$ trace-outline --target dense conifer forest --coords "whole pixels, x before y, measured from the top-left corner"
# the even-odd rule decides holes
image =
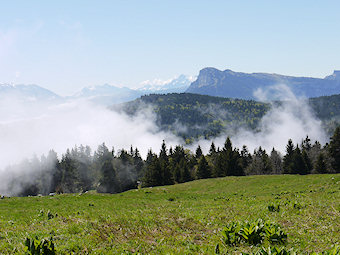
[[[155,94],[144,96],[136,100],[117,106],[111,107],[112,109],[125,112],[132,116],[141,108],[149,107],[156,113],[157,123],[160,128],[169,131],[189,141],[199,138],[210,138],[218,136],[227,129],[230,132],[241,127],[248,129],[256,130],[263,116],[270,110],[273,105],[279,105],[283,102],[276,102],[272,104],[248,100],[225,98],[186,93],[178,94],[177,93],[163,95]],[[306,101],[312,109],[314,115],[322,121],[325,130],[331,135],[340,123],[340,95],[335,95],[313,98]]]
[[[55,193],[68,193],[83,192],[94,189],[100,192],[116,193],[139,187],[149,187],[182,183],[197,179],[231,176],[281,174],[298,174],[302,175],[318,173],[340,173],[340,125],[330,139],[330,143],[323,146],[318,142],[312,143],[308,136],[299,144],[295,144],[291,139],[287,142],[285,155],[281,155],[274,147],[271,151],[266,151],[260,147],[251,153],[245,144],[242,148],[236,148],[232,145],[232,141],[227,137],[223,147],[219,148],[212,142],[208,153],[204,155],[199,145],[194,152],[189,150],[180,145],[168,148],[164,140],[158,154],[150,149],[145,160],[141,158],[138,148],[131,147],[129,150],[121,149],[117,151],[113,148],[109,149],[103,142],[93,153],[90,147],[81,145],[67,150],[59,160],[55,151],[50,151],[47,156],[24,161],[20,164],[12,166],[5,170],[9,173],[7,177],[11,184],[9,192],[11,195],[22,196]],[[27,169],[17,174],[16,169]]]

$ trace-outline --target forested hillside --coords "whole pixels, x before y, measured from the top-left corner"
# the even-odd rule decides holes
[[[184,138],[194,138],[203,137],[207,138],[216,136],[224,130],[228,129],[232,130],[241,126],[253,129],[255,129],[261,119],[270,108],[269,104],[249,100],[233,99],[194,94],[185,93],[173,94],[159,95],[153,94],[142,97],[134,101],[126,103],[122,105],[113,107],[112,109],[124,111],[131,115],[135,114],[138,110],[145,107],[145,105],[152,107],[157,114],[157,123],[162,129],[169,130]]]
[[[139,109],[143,109],[147,106],[151,107],[157,115],[157,123],[163,130],[169,130],[178,135],[189,140],[195,138],[204,137],[206,138],[218,136],[223,131],[227,130],[231,132],[241,127],[253,129],[256,129],[261,119],[271,108],[271,104],[259,102],[252,100],[233,99],[186,93],[174,94],[159,95],[153,94],[145,96],[133,101],[117,106],[113,106],[112,109],[124,111],[131,115],[135,114]],[[317,118],[323,121],[324,126],[328,133],[332,134],[335,128],[340,122],[340,95],[334,95],[309,99],[309,103]],[[275,103],[280,104],[280,102]]]
[[[334,95],[330,96],[326,96],[314,98],[309,99],[309,103],[315,114],[319,119],[323,121],[323,124],[327,132],[327,133],[331,134],[340,123],[340,95]]]

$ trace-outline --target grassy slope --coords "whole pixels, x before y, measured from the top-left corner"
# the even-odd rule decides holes
[[[50,197],[7,198],[0,200],[0,254],[22,253],[25,236],[37,236],[41,238],[53,236],[58,253],[67,254],[73,251],[77,253],[105,254],[135,252],[159,254],[164,253],[190,254],[195,253],[212,254],[216,244],[220,242],[220,229],[230,221],[251,221],[261,218],[280,224],[288,234],[288,247],[293,247],[300,251],[323,251],[340,240],[340,175],[310,175],[306,176],[259,176],[237,177],[203,180],[177,185],[136,190],[114,195],[93,193],[61,195]],[[275,201],[282,203],[281,212],[268,212],[267,205]],[[234,248],[228,248],[228,252],[237,251],[255,251],[258,247],[241,246]],[[292,203],[296,201],[302,205],[302,209],[294,209]],[[48,220],[47,214],[49,210],[58,216]]]

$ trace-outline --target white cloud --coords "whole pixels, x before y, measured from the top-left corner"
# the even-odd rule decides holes
[[[109,146],[113,146],[117,149],[125,148],[128,149],[130,145],[137,146],[141,153],[145,156],[149,148],[158,150],[163,139],[174,145],[180,143],[180,139],[169,133],[160,131],[155,124],[155,116],[149,109],[145,109],[132,118],[126,115],[111,111],[106,108],[90,104],[83,101],[75,101],[68,103],[56,105],[47,105],[36,102],[24,103],[12,100],[0,102],[0,110],[2,117],[0,124],[0,169],[9,164],[15,163],[26,157],[29,158],[34,154],[39,155],[46,154],[50,149],[54,149],[60,154],[65,152],[67,148],[71,148],[81,144],[91,146],[94,150],[100,143],[104,142]]]
[[[282,104],[271,103],[271,109],[262,119],[258,128],[258,132],[251,130],[247,130],[241,127],[239,129],[236,133],[226,130],[224,134],[214,140],[217,146],[223,147],[227,135],[230,135],[233,145],[241,149],[243,145],[248,145],[247,146],[251,152],[260,146],[270,152],[273,147],[277,150],[284,154],[287,143],[289,139],[292,139],[294,143],[300,143],[307,135],[313,140],[317,140],[323,144],[327,141],[327,136],[323,130],[321,121],[316,118],[308,104],[307,99],[296,97],[287,86],[281,84],[279,85],[270,87],[266,89],[256,91],[255,94],[259,100],[269,102],[268,97],[269,94],[271,99],[274,96],[278,100],[282,100]],[[211,141],[203,140],[198,142],[206,152],[208,152]]]

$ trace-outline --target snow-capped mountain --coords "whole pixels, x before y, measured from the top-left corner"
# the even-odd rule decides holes
[[[191,82],[195,80],[195,77],[183,75],[181,75],[173,79],[165,80],[157,79],[151,80],[147,80],[141,83],[142,87],[138,88],[139,91],[145,92],[145,94],[152,93],[180,93],[185,92],[188,87],[190,86]]]
[[[119,87],[112,85],[108,84],[86,87],[74,94],[71,98],[88,100],[95,103],[103,105],[109,105],[131,101],[143,95],[154,93],[160,93],[164,94],[169,93],[180,93],[184,92],[190,85],[194,77],[184,76],[186,75],[181,75],[173,79],[165,80],[156,79],[152,81],[148,80],[141,83],[142,87],[137,89],[132,89],[125,87]]]
[[[32,85],[26,85],[18,84],[20,85],[6,84],[0,84],[0,98],[3,99],[14,98],[17,100],[32,102],[37,101],[55,101],[62,100],[62,97],[61,97],[55,93],[47,89],[40,87],[41,86],[30,84]]]
[[[181,75],[173,79],[165,80],[156,79],[151,81],[149,80],[141,83],[142,88],[132,89],[125,87],[120,87],[108,84],[86,87],[71,96],[65,97],[60,96],[49,90],[36,85],[26,85],[0,84],[0,100],[10,100],[18,102],[45,102],[61,103],[74,100],[80,100],[89,101],[93,103],[107,106],[134,100],[143,95],[154,93],[160,93],[164,94],[169,93],[179,93],[184,92],[190,85],[194,78],[192,77]]]
[[[130,101],[135,99],[144,94],[139,91],[135,90],[126,87],[122,87],[122,88],[107,84],[103,84],[105,85],[101,85],[86,87],[74,94],[71,98],[76,99],[84,99],[96,103],[103,105],[110,105]]]

